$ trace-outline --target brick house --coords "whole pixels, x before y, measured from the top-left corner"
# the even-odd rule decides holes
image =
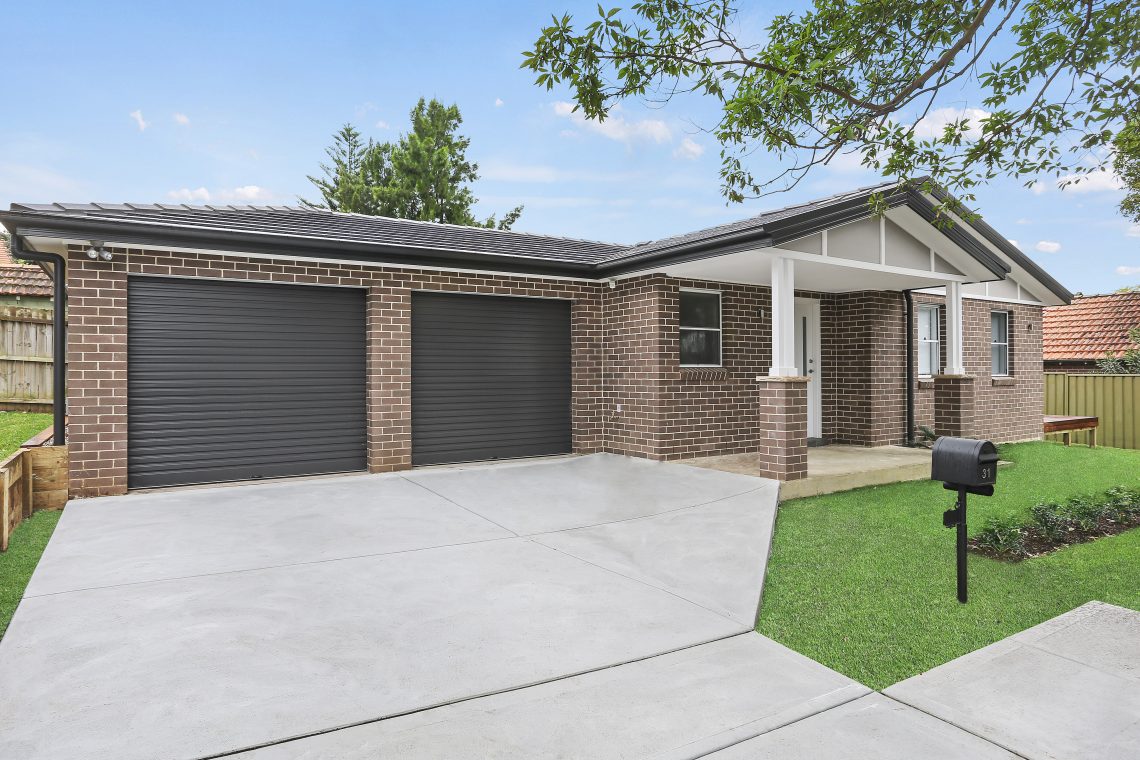
[[[1041,438],[1042,392],[1041,309],[1069,301],[1069,293],[989,226],[979,220],[932,225],[936,198],[904,185],[886,183],[685,235],[631,246],[285,207],[192,207],[177,205],[13,205],[0,219],[25,249],[63,257],[68,295],[68,438],[73,496],[117,494],[132,488],[358,470],[393,471],[426,464],[601,451],[665,460],[754,451],[767,475],[789,481],[806,476],[808,440],[877,446],[905,443],[917,425],[930,425],[940,433],[1014,440]],[[882,217],[871,216],[867,199],[877,191],[890,208]]]
[[[1076,374],[1098,372],[1097,361],[1109,357],[1115,357],[1134,347],[1129,338],[1129,329],[1140,328],[1140,292],[1124,292],[1103,295],[1075,296],[1069,305],[1047,307],[1043,313],[1043,356],[1046,371]]]

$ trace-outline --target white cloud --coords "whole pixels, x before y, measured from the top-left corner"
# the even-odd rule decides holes
[[[494,102],[495,107],[500,107],[504,105],[504,101],[500,98],[496,98]]]
[[[249,201],[260,200],[264,200],[272,196],[266,189],[256,185],[246,185],[218,192],[220,197],[227,200]]]
[[[207,203],[213,200],[224,202],[239,202],[243,203],[261,200],[263,201],[273,197],[272,193],[257,185],[247,185],[232,188],[218,189],[212,192],[205,187],[191,188],[187,187],[167,192],[167,196],[173,200],[188,203]]]
[[[1018,218],[1015,223],[1019,225],[1027,225],[1031,223],[1031,220],[1027,218]]]
[[[1040,181],[1035,181],[1031,186],[1030,184],[1029,190],[1035,195],[1040,195],[1048,191],[1048,185]]]
[[[686,160],[694,160],[700,157],[705,151],[704,147],[688,137],[685,137],[677,148],[673,152],[674,157]]]
[[[1129,228],[1125,234],[1129,237],[1140,237],[1140,224],[1132,224]]]
[[[1065,175],[1057,180],[1057,185],[1066,192],[1077,193],[1087,193],[1119,190],[1123,188],[1123,183],[1115,174],[1105,169],[1101,169],[1084,175],[1076,174]]]
[[[376,122],[375,126],[380,129],[389,129],[390,127],[389,123],[383,120],[380,120]]]
[[[1020,248],[1021,247],[1018,241],[1014,239],[1008,239],[1009,244],[1010,243],[1015,247]]]
[[[204,187],[199,187],[195,189],[183,188],[168,192],[167,196],[172,199],[188,203],[204,203],[209,202],[211,195],[209,191]]]
[[[182,113],[175,113],[173,116],[175,122],[182,126],[187,126],[190,124],[190,120],[188,116]]]
[[[1060,243],[1053,241],[1043,240],[1036,243],[1035,248],[1037,251],[1047,253],[1055,253],[1060,251],[1062,247]]]
[[[1129,276],[1140,274],[1140,266],[1119,266],[1114,270],[1118,275]]]
[[[628,181],[638,178],[634,172],[606,172],[570,169],[564,169],[542,164],[521,164],[497,161],[481,162],[480,169],[480,178],[508,182],[531,183],[547,183],[580,181],[591,182],[615,182]]]
[[[92,190],[76,180],[51,169],[32,165],[0,162],[0,188],[5,188],[6,195],[11,196],[6,200],[15,202],[58,201],[87,194]],[[0,148],[0,156],[10,152],[7,145]]]
[[[629,144],[636,141],[650,141],[659,144],[669,142],[672,138],[672,131],[664,121],[656,119],[627,119],[619,113],[620,109],[616,106],[605,121],[587,120],[579,111],[575,111],[572,103],[560,101],[554,103],[553,110],[556,115],[570,120],[579,127],[609,139]]]
[[[931,139],[941,137],[946,126],[964,118],[969,120],[969,127],[965,134],[966,139],[978,139],[981,135],[982,122],[990,117],[990,112],[977,108],[960,108],[944,107],[932,110],[913,126],[915,136],[920,139]]]
[[[137,124],[139,131],[145,131],[149,125],[149,122],[145,121],[142,114],[141,109],[131,112],[129,115]]]

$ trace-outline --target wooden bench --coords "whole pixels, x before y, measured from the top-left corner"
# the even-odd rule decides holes
[[[1044,434],[1061,433],[1063,437],[1063,442],[1065,446],[1071,445],[1071,432],[1085,430],[1089,431],[1089,448],[1096,448],[1096,432],[1099,422],[1098,416],[1074,416],[1044,415]]]

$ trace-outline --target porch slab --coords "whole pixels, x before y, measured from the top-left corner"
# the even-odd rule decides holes
[[[929,478],[932,452],[928,449],[897,446],[868,447],[835,444],[808,449],[808,478],[780,483],[780,501],[848,490],[861,487]],[[683,460],[682,464],[740,474],[758,476],[762,469],[757,454],[748,453]]]

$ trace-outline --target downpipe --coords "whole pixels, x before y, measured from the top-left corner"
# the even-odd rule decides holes
[[[906,414],[906,445],[911,447],[915,446],[915,376],[914,367],[915,343],[914,304],[911,289],[902,290],[905,300],[906,340],[906,392],[905,396]]]
[[[67,348],[66,291],[66,260],[61,254],[32,251],[23,247],[21,238],[14,232],[11,236],[11,249],[14,258],[52,264],[53,294],[53,445],[64,445],[66,441],[66,352]]]

